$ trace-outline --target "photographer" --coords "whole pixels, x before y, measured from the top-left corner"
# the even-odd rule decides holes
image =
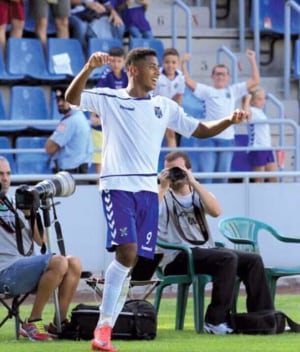
[[[65,256],[49,253],[41,255],[37,255],[30,250],[31,246],[33,240],[37,245],[42,247],[46,242],[46,238],[45,233],[41,236],[36,222],[32,227],[30,223],[31,215],[31,210],[22,210],[16,209],[14,212],[4,204],[4,199],[10,199],[12,204],[15,202],[7,195],[11,182],[11,171],[9,163],[4,157],[0,156],[0,182],[2,187],[1,191],[0,212],[0,292],[14,296],[32,291],[35,297],[30,315],[21,326],[20,334],[34,341],[38,340],[41,341],[50,340],[53,335],[57,335],[57,330],[55,325],[56,317],[53,318],[53,323],[49,324],[48,330],[46,333],[42,319],[42,314],[45,306],[53,292],[58,288],[58,297],[61,321],[62,333],[68,327],[67,316],[67,312],[73,296],[76,290],[81,274],[81,263],[78,257]],[[16,230],[15,211],[20,219],[23,245],[26,256],[21,255],[18,249],[16,238]]]
[[[50,166],[55,174],[60,171],[67,171],[73,174],[84,174],[88,172],[88,169],[92,161],[93,146],[89,122],[83,112],[78,110],[72,110],[69,103],[64,98],[65,88],[61,87],[55,88],[56,99],[59,113],[63,115],[56,129],[53,133],[47,140],[45,146],[46,151],[51,157],[51,162]]]
[[[247,293],[247,310],[251,312],[274,308],[266,278],[262,259],[258,254],[233,250],[221,247],[215,247],[213,239],[211,235],[205,217],[206,213],[217,218],[221,213],[221,208],[216,198],[201,184],[194,177],[191,170],[191,163],[186,153],[179,151],[169,152],[165,157],[165,166],[160,175],[159,197],[160,203],[158,236],[161,240],[172,243],[182,243],[191,246],[195,270],[196,273],[212,275],[213,285],[211,299],[205,317],[204,330],[209,333],[218,334],[232,333],[232,329],[228,326],[227,322],[234,296],[235,281],[237,275],[245,285]],[[187,261],[186,254],[177,250],[163,249],[158,247],[156,251],[165,253],[161,263],[164,271],[167,275],[185,273],[187,269]]]

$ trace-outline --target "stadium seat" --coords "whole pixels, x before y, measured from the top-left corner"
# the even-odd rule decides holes
[[[51,120],[55,120],[59,121],[62,117],[62,114],[59,113],[57,105],[56,96],[55,92],[53,90],[51,93],[50,110],[50,118]],[[53,128],[54,130],[54,127]]]
[[[265,0],[263,1],[258,1],[259,5],[259,26],[260,32],[271,33],[284,34],[284,18],[285,6],[284,1]],[[300,34],[300,14],[293,10],[291,12],[291,34]],[[250,19],[250,26],[254,31],[254,7],[252,3],[251,10],[252,8]],[[300,0],[295,1],[300,4]]]
[[[16,164],[17,174],[52,174],[52,172],[48,165],[48,161],[49,157],[46,153],[44,149],[47,137],[36,137],[32,136],[28,137],[16,137],[16,149],[43,149],[35,152],[21,153],[16,153]]]
[[[69,78],[73,78],[82,68],[85,62],[83,50],[79,41],[73,38],[69,39],[63,38],[49,38],[47,46],[47,63],[50,74],[64,74]]]
[[[3,156],[9,161],[12,173],[15,173],[16,171],[15,162],[14,158],[13,153],[8,153],[4,151],[2,152],[0,152],[0,155]],[[2,150],[8,149],[12,149],[12,147],[11,142],[9,138],[5,136],[0,136],[0,149],[4,149]]]
[[[3,52],[3,51],[0,45],[0,81],[9,82],[7,83],[11,82],[20,81],[24,79],[24,75],[19,75],[21,74],[15,75],[11,74],[7,72],[6,65],[6,63],[4,59]]]
[[[7,45],[7,69],[9,74],[18,75],[23,75],[25,79],[30,80],[52,81],[65,80],[66,76],[64,75],[50,74],[47,69],[42,45],[40,39],[22,38],[9,38]]]
[[[104,39],[96,38],[90,38],[88,42],[88,56],[89,56],[93,53],[98,51],[107,52],[108,52],[111,47],[121,47],[122,49],[123,45],[122,43],[119,39],[113,38]]]
[[[151,48],[155,50],[156,50],[159,64],[161,67],[162,63],[163,55],[164,51],[164,47],[163,42],[159,39],[154,39],[136,38],[131,38],[129,44],[129,50],[139,47]]]
[[[295,41],[294,58],[293,66],[294,78],[299,79],[300,79],[300,39],[299,39]]]
[[[234,153],[232,162],[231,167],[231,171],[235,172],[242,171],[240,172],[247,171],[251,171],[251,167],[249,162],[248,155],[247,151],[235,151]],[[236,134],[235,137],[235,145],[238,146],[248,146],[248,134]]]
[[[98,38],[90,38],[88,42],[88,47],[87,51],[88,53],[88,57],[92,55],[92,53],[99,51],[106,52],[108,52],[111,47],[123,47],[122,43],[119,39],[113,38],[102,39]],[[98,80],[103,72],[106,68],[108,66],[104,65],[103,66],[98,68],[94,69],[89,77],[89,80]]]
[[[198,119],[204,119],[205,117],[205,105],[204,101],[199,99],[195,96],[190,88],[186,87],[185,90],[182,100],[182,106],[186,113]]]
[[[8,115],[5,108],[2,92],[0,92],[0,121],[4,121],[8,120]],[[0,125],[0,130],[1,132],[8,131],[13,131],[13,127],[12,126],[4,125]]]
[[[17,121],[23,120],[48,120],[49,118],[48,110],[45,92],[43,88],[36,86],[15,86],[11,88],[10,104],[10,108],[9,119],[16,121],[16,124],[13,128],[14,131],[23,131],[29,128],[32,128],[36,130],[49,130],[53,129],[52,127],[39,125],[30,126],[28,125],[18,125]]]

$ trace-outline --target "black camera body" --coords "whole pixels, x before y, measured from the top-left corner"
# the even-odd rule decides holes
[[[187,176],[186,172],[180,168],[178,167],[172,167],[174,168],[170,168],[168,172],[168,179],[170,179],[172,181],[182,180],[186,178]]]
[[[22,185],[16,189],[15,196],[16,208],[23,210],[31,210],[37,211],[40,206],[40,200],[38,192],[32,188],[26,185]]]

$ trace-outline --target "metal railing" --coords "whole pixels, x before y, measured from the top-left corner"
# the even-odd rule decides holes
[[[183,1],[179,0],[174,0],[172,4],[172,47],[175,48],[177,47],[177,8],[179,7],[183,9],[186,15],[186,52],[191,54],[192,50],[192,26],[191,11],[189,7]],[[190,68],[189,65],[188,68]]]
[[[293,0],[285,0],[284,15],[284,50],[283,54],[284,78],[283,93],[285,99],[289,99],[290,93],[291,64],[291,10],[294,10],[300,13],[300,5]],[[259,23],[260,17],[259,4],[259,0],[252,0],[253,11],[254,41],[254,48],[256,55],[258,66],[260,63],[260,34]],[[300,33],[300,25],[299,27],[299,35]]]
[[[238,79],[238,74],[237,70],[238,64],[238,60],[235,54],[229,49],[225,46],[223,44],[217,51],[217,62],[218,64],[221,63],[221,55],[223,54],[228,57],[231,61],[231,71],[232,83],[236,83]]]
[[[300,14],[300,5],[293,0],[290,0],[285,2],[285,6],[284,17],[285,15],[284,28],[284,88],[283,86],[284,92],[284,99],[288,99],[290,95],[290,89],[291,67],[291,15],[291,11],[292,9],[296,11]],[[299,25],[299,35],[300,33],[300,23]]]

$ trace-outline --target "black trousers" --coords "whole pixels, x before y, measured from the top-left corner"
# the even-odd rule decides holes
[[[212,290],[211,301],[207,309],[205,317],[206,322],[216,325],[227,321],[234,298],[236,277],[237,275],[246,287],[247,297],[246,303],[248,312],[274,308],[261,256],[255,253],[239,251],[220,247],[212,248],[201,248],[197,247],[192,249],[195,272],[198,273],[211,275],[213,284]],[[187,255],[183,252],[178,254],[174,261],[166,266],[165,270],[165,274],[181,274],[187,272]]]

